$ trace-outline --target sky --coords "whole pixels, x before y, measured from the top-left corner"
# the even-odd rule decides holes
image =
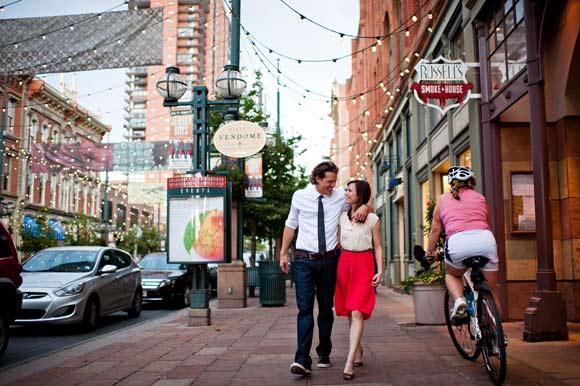
[[[268,48],[287,56],[299,59],[329,59],[350,54],[351,40],[325,30],[305,20],[301,19],[280,0],[241,0],[241,24],[253,37],[256,45],[265,56],[264,60],[271,69],[280,60],[281,129],[284,136],[302,135],[304,139],[299,146],[299,150],[306,149],[305,153],[297,161],[309,171],[329,153],[330,140],[333,134],[333,127],[329,116],[331,105],[312,93],[325,95],[330,98],[333,81],[343,82],[351,75],[351,62],[349,57],[333,63],[298,63],[268,52]],[[101,117],[103,122],[112,126],[110,142],[124,142],[125,69],[76,72],[78,103]],[[0,6],[8,5],[0,15],[1,19],[101,12],[120,5],[116,10],[126,9],[121,0],[22,0],[10,5],[15,0],[0,0]],[[359,12],[358,0],[283,0],[289,5],[305,16],[333,30],[355,35],[358,28]],[[276,78],[274,73],[270,74],[256,55],[249,40],[242,30],[240,64],[248,75],[259,69],[263,74],[266,110],[271,115],[270,124],[275,126],[276,110]],[[61,74],[42,74],[38,75],[57,88]],[[64,75],[69,89],[73,79],[73,73]]]

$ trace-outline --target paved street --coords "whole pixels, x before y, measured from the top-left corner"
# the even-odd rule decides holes
[[[292,288],[287,288],[287,307],[261,308],[255,298],[250,298],[248,308],[222,310],[212,301],[213,325],[205,327],[187,327],[186,309],[169,316],[92,341],[0,372],[0,385],[118,386],[245,385],[332,385],[336,384],[381,385],[490,385],[480,357],[475,363],[461,359],[450,342],[445,326],[415,326],[411,297],[383,288],[379,290],[376,312],[366,325],[364,341],[364,366],[356,369],[354,381],[343,381],[341,376],[347,345],[347,324],[345,318],[337,318],[333,334],[332,368],[326,369],[314,368],[312,376],[302,378],[291,375],[288,370],[295,348],[295,306]],[[570,324],[570,342],[527,343],[522,341],[522,323],[508,323],[505,328],[509,336],[507,385],[580,385],[580,324]]]
[[[68,348],[90,340],[98,339],[103,336],[166,316],[177,311],[173,308],[145,302],[143,306],[143,311],[139,318],[129,318],[125,312],[118,312],[101,318],[98,328],[90,332],[85,332],[78,326],[34,325],[10,326],[10,342],[6,352],[0,362],[0,371],[16,364]]]

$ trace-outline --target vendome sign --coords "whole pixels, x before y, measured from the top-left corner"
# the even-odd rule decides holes
[[[240,158],[248,157],[257,153],[262,149],[266,142],[266,138],[264,130],[258,125],[252,122],[244,121],[233,121],[219,128],[213,136],[213,144],[219,152],[229,157]]]
[[[410,88],[418,102],[426,106],[439,110],[442,114],[465,103],[470,99],[479,98],[481,95],[472,93],[474,86],[472,83],[467,81],[466,75],[469,68],[479,64],[466,63],[460,60],[449,60],[440,56],[432,62],[422,58],[415,68],[416,76],[416,81],[411,84]],[[430,99],[436,99],[439,103],[438,105],[429,102]],[[456,102],[448,104],[448,99]]]

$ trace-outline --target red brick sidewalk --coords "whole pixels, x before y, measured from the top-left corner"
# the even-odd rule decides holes
[[[287,288],[288,301],[286,307],[260,308],[256,298],[249,298],[249,307],[242,309],[217,309],[216,304],[212,304],[212,325],[205,327],[187,327],[187,310],[38,359],[4,370],[0,369],[0,385],[39,386],[43,385],[66,386],[113,386],[249,385],[254,386],[361,384],[370,385],[490,385],[481,358],[474,362],[463,360],[451,344],[445,326],[415,326],[411,298],[383,288],[379,290],[375,314],[365,325],[364,348],[364,366],[356,369],[354,381],[342,381],[342,372],[348,341],[346,318],[336,318],[333,336],[332,368],[314,369],[311,377],[295,377],[288,371],[296,346],[296,308],[292,288]],[[522,323],[507,323],[505,328],[511,340],[508,349],[508,376],[505,385],[580,385],[580,329],[578,324],[570,324],[571,340],[567,342],[527,343],[522,341]]]

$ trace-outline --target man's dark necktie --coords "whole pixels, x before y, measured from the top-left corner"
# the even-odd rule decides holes
[[[323,254],[326,253],[326,245],[325,232],[324,213],[324,209],[322,201],[323,195],[318,196],[318,239],[319,253]]]

